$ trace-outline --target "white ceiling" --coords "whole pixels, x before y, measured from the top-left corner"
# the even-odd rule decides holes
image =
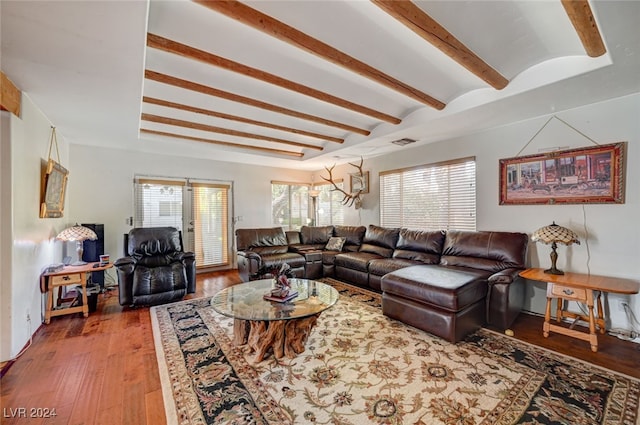
[[[1,1],[1,68],[10,79],[39,106],[57,128],[58,137],[72,143],[282,167],[315,170],[331,164],[405,149],[389,142],[405,137],[417,139],[416,146],[640,91],[640,1],[591,1],[591,7],[607,50],[603,56],[589,58],[560,1],[419,1],[413,2],[509,81],[502,90],[493,88],[371,2],[362,0],[254,1],[244,3],[446,104],[441,111],[202,5],[187,1]],[[400,119],[397,125],[226,69],[147,46],[147,33],[185,45]],[[147,70],[368,131],[369,135],[251,106],[144,78]],[[154,98],[339,139],[343,143],[145,102],[142,97]],[[145,133],[141,129],[303,154],[299,157]],[[243,136],[193,129],[199,124],[305,144],[307,148]],[[144,120],[143,115],[188,121],[189,128]]]

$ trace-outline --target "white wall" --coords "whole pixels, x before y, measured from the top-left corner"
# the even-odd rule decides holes
[[[55,235],[64,228],[64,219],[39,219],[42,162],[48,158],[51,123],[23,93],[21,118],[10,115],[8,121],[3,115],[2,146],[2,181],[8,178],[10,185],[2,184],[3,213],[2,218],[3,233],[1,239],[3,257],[8,256],[11,261],[3,260],[1,273],[2,309],[1,313],[2,323],[0,339],[2,344],[0,359],[7,360],[16,355],[28,341],[30,336],[42,324],[42,295],[39,289],[39,276],[45,265],[60,261],[61,244],[54,241]],[[68,165],[68,149],[62,138],[58,138],[61,165]],[[31,316],[31,324],[26,319],[27,313]],[[9,139],[5,126],[9,124]],[[10,200],[6,208],[4,202]],[[8,165],[9,173],[4,169]]]
[[[234,210],[233,215],[243,217],[242,221],[237,223],[236,228],[271,227],[271,180],[280,180],[305,183],[310,181],[310,173],[306,172],[224,162],[130,152],[114,149],[98,148],[76,145],[70,145],[71,170],[69,180],[69,202],[74,205],[72,221],[80,223],[101,223],[105,225],[105,251],[114,261],[123,255],[123,235],[132,228],[126,224],[126,217],[133,216],[133,179],[136,174],[166,177],[225,180],[233,182]]]
[[[11,145],[10,130],[11,114],[6,111],[0,111],[0,294],[0,339],[2,343],[0,349],[0,359],[5,360],[11,358],[11,344],[9,343],[11,336],[11,278],[12,238],[11,219],[12,215],[11,200]]]
[[[640,163],[640,93],[563,112],[556,112],[557,116],[599,144],[628,141],[625,204],[499,206],[498,175],[500,159],[539,153],[543,148],[556,147],[570,148],[596,146],[591,141],[554,118],[538,136],[534,136],[551,116],[546,116],[438,143],[411,148],[398,148],[399,152],[365,160],[364,170],[370,170],[371,192],[364,196],[364,209],[357,211],[351,207],[346,218],[346,223],[379,224],[379,172],[394,169],[470,156],[476,156],[477,178],[477,229],[526,232],[530,234],[537,229],[554,221],[575,231],[581,238],[581,244],[558,248],[558,268],[569,271],[635,279],[640,280],[640,226],[637,221],[640,216],[640,168],[634,165]],[[622,312],[618,310],[617,300],[623,299],[629,303],[633,311],[640,312],[640,296],[626,296],[606,295],[610,300],[612,326],[630,329],[630,323]],[[526,309],[543,314],[546,299],[544,284],[530,283]],[[529,260],[531,267],[549,267],[550,246],[542,244],[530,244]],[[345,177],[355,169],[344,165],[336,168],[337,177]]]

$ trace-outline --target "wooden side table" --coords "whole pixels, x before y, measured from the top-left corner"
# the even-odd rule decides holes
[[[605,318],[601,298],[601,292],[606,292],[624,294],[637,294],[640,290],[640,283],[627,279],[567,272],[563,275],[556,275],[544,273],[544,269],[538,268],[521,271],[520,276],[526,279],[547,283],[547,298],[543,334],[546,338],[551,331],[587,341],[591,344],[592,351],[597,352],[598,343],[597,339],[596,328],[604,335],[605,329]],[[557,299],[556,321],[560,322],[565,317],[574,319],[573,324],[568,328],[550,323],[551,313],[551,303],[553,298]],[[588,317],[583,315],[571,312],[565,310],[565,301],[574,301],[586,303],[588,310]],[[583,320],[589,323],[589,333],[573,330],[573,326],[577,320]],[[594,300],[597,306],[597,317],[594,311]]]
[[[100,263],[95,262],[79,266],[67,266],[57,272],[45,273],[41,274],[41,291],[46,292],[45,323],[50,324],[51,317],[75,313],[83,313],[84,317],[88,317],[88,303],[86,289],[88,274],[92,272],[104,270],[113,267],[112,263],[94,268],[94,265]],[[81,285],[83,306],[70,307],[61,309],[54,309],[54,289],[70,285]]]

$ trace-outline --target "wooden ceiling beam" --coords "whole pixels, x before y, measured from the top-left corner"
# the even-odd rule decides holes
[[[402,0],[372,0],[370,1],[393,17],[471,72],[496,89],[500,90],[507,86],[509,81],[497,71],[485,62],[456,38],[436,21],[410,1]]]
[[[411,98],[440,110],[444,109],[444,103],[421,91],[400,81],[361,61],[274,18],[235,0],[192,0],[195,2],[215,11],[261,31],[269,35],[299,48],[374,81]]]
[[[583,45],[589,57],[598,57],[606,53],[606,48],[603,41],[594,16],[587,0],[562,0],[562,4]]]
[[[211,65],[255,79],[337,106],[393,124],[401,124],[401,119],[365,106],[357,104],[330,94],[286,79],[259,69],[253,68],[217,55],[150,33],[147,36],[147,46],[153,48]]]
[[[194,141],[201,142],[223,146],[257,151],[281,155],[293,156],[300,158],[304,156],[304,153],[255,146],[251,146],[235,143],[189,136],[166,132],[157,131],[141,128],[140,132],[151,134]]]
[[[21,92],[5,74],[0,71],[0,110],[5,110],[10,112],[20,118],[21,113]]]
[[[172,108],[219,118],[273,129],[291,133],[320,139],[337,143],[343,143],[344,139],[334,137],[322,134],[278,125],[261,121],[254,120],[247,118],[192,106],[164,100],[145,96],[141,99],[146,103]]]
[[[364,135],[366,136],[370,135],[370,131],[349,125],[293,110],[228,92],[186,80],[149,70],[145,70],[145,78],[162,83],[171,85],[209,95],[244,104],[258,108],[268,110],[301,119],[310,121]]]
[[[319,150],[323,150],[323,147],[319,146],[295,142],[273,137],[261,135],[213,126],[194,122],[159,116],[151,114],[143,113],[140,118],[144,121],[148,121],[163,124],[204,131],[224,134],[239,137],[248,138],[270,142],[285,144],[302,148]]]

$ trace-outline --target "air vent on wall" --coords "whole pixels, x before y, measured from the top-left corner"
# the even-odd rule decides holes
[[[404,138],[397,140],[390,142],[394,144],[395,144],[399,146],[405,146],[416,142],[416,140],[407,138]]]

